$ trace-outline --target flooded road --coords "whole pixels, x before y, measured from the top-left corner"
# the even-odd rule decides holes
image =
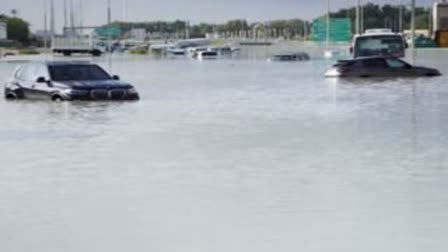
[[[306,251],[395,251],[447,251],[448,224],[448,51],[427,50],[419,52],[418,63],[439,68],[445,75],[439,78],[347,81],[327,80],[323,78],[326,62],[321,60],[295,63],[269,63],[263,60],[244,59],[203,62],[188,60],[157,60],[144,57],[114,57],[111,65],[101,58],[98,63],[137,86],[143,100],[135,103],[61,103],[0,100],[0,251],[16,252],[39,251],[53,252],[60,251],[164,251],[168,252],[229,251],[285,252]],[[0,62],[0,79],[5,79],[17,64]]]

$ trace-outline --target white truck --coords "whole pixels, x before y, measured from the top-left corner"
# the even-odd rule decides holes
[[[52,39],[52,53],[60,53],[66,56],[70,56],[75,53],[87,54],[91,54],[93,56],[100,56],[103,52],[98,48],[97,48],[92,37],[93,36],[85,36],[78,35],[74,36],[54,36]]]
[[[397,33],[393,33],[391,29],[368,29],[364,34],[360,35],[355,35],[352,46],[350,50],[354,58],[366,57],[379,56],[384,56],[405,57],[405,51],[408,46],[402,34]]]

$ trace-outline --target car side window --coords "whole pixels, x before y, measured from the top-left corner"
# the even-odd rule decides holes
[[[35,64],[32,64],[28,65],[25,75],[25,80],[30,81],[36,81],[37,77],[36,76],[37,65]]]
[[[42,64],[38,64],[36,67],[35,76],[36,74],[36,79],[40,77],[44,77],[46,81],[47,80],[49,79],[48,67],[47,69],[46,65]]]
[[[20,68],[16,74],[16,78],[20,80],[26,80],[27,75],[28,65],[25,65],[21,67]]]
[[[370,60],[365,60],[363,63],[364,67],[371,68],[385,68],[386,66],[386,65],[383,59],[368,59]]]
[[[20,66],[15,72],[13,77],[16,79],[21,79],[21,72],[22,72],[24,67],[22,66]]]
[[[387,59],[386,62],[388,66],[388,67],[393,68],[406,68],[407,66],[407,64],[399,60],[395,59]]]

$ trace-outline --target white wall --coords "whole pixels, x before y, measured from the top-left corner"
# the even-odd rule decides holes
[[[436,3],[434,6],[434,32],[438,31],[439,30],[448,30],[448,3]]]
[[[0,40],[6,40],[7,38],[7,28],[6,23],[0,22]]]

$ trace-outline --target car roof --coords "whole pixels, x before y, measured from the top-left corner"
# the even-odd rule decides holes
[[[79,61],[73,60],[71,61],[34,61],[27,63],[30,64],[43,64],[49,66],[53,66],[70,65],[92,65],[94,64],[88,61]]]
[[[391,56],[368,56],[366,57],[361,57],[353,59],[341,60],[340,61],[340,62],[344,62],[361,61],[369,60],[382,59],[398,59],[397,57]]]
[[[386,33],[371,33],[367,34],[355,35],[354,37],[355,41],[356,39],[365,38],[381,37],[386,36],[403,37],[403,35],[399,33],[395,33],[391,32],[392,33],[388,33],[384,32]]]

